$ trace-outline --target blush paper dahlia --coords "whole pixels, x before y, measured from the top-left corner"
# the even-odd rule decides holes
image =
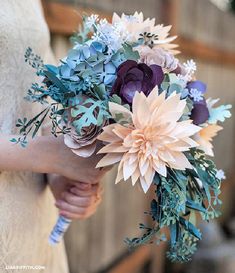
[[[51,131],[53,135],[64,134],[64,143],[79,157],[89,157],[98,151],[98,142],[103,143],[98,153],[103,155],[96,168],[118,165],[116,183],[127,181],[134,186],[139,185],[145,193],[151,190],[155,193],[147,213],[152,219],[151,225],[140,224],[140,236],[136,238],[128,238],[124,241],[132,248],[143,244],[168,240],[170,245],[167,255],[170,260],[183,262],[188,261],[196,250],[197,242],[203,237],[197,226],[196,219],[200,218],[207,221],[220,215],[221,200],[219,198],[221,181],[226,177],[222,170],[218,170],[213,161],[213,139],[222,128],[220,124],[231,116],[230,111],[231,105],[217,105],[218,99],[206,98],[207,85],[195,77],[196,64],[192,59],[182,64],[175,56],[180,53],[174,41],[178,37],[169,35],[171,27],[155,23],[155,19],[144,19],[143,13],[136,13],[132,15],[121,15],[113,14],[112,22],[102,19],[98,15],[84,16],[82,25],[79,30],[71,39],[73,46],[65,58],[61,60],[58,66],[43,63],[42,59],[29,47],[25,54],[25,60],[35,69],[38,76],[42,79],[41,84],[33,83],[25,99],[45,105],[42,111],[32,119],[23,118],[18,120],[16,125],[20,130],[21,136],[10,141],[26,146],[28,135],[34,138],[48,115],[51,121]],[[59,242],[71,221],[60,216],[50,237],[51,244]],[[170,232],[163,234],[167,227]]]

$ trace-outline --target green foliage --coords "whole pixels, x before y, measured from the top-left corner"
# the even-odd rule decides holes
[[[167,253],[167,257],[173,262],[179,262],[181,263],[190,261],[193,254],[196,252],[197,248],[197,238],[194,236],[189,232],[185,230],[183,230],[179,235],[179,236],[177,240],[174,244],[170,246],[170,250]]]
[[[234,12],[235,14],[235,0],[230,0],[230,4],[232,12]]]
[[[152,217],[153,223],[153,227],[146,227],[141,223],[140,228],[145,230],[144,234],[137,238],[126,240],[130,247],[134,247],[138,245],[154,242],[156,238],[163,228],[168,228],[170,235],[170,248],[166,256],[173,262],[185,262],[189,261],[196,250],[197,241],[201,239],[201,232],[195,225],[196,213],[201,216],[205,221],[219,216],[218,206],[222,203],[218,198],[220,191],[220,181],[216,176],[217,169],[214,163],[206,158],[205,153],[197,149],[193,149],[187,153],[187,157],[194,168],[195,169],[183,171],[168,169],[168,174],[166,178],[156,174],[154,179],[154,183],[156,187],[155,191],[156,195],[151,204],[151,208],[149,213]]]
[[[73,126],[75,127],[78,134],[81,134],[82,128],[88,127],[91,125],[95,125],[100,126],[103,124],[104,120],[106,120],[111,117],[110,116],[109,112],[107,111],[107,107],[104,103],[103,101],[96,101],[90,98],[86,99],[83,104],[77,106],[71,110],[71,114],[73,118],[79,117],[73,122]]]
[[[43,122],[48,114],[50,110],[50,107],[49,107],[45,109],[38,114],[36,116],[29,120],[27,118],[19,119],[18,120],[16,124],[16,128],[17,126],[21,135],[20,137],[16,139],[16,138],[11,139],[11,142],[16,143],[20,143],[22,147],[25,147],[27,144],[27,140],[26,140],[28,135],[31,134],[33,139],[35,137]]]
[[[43,63],[43,62],[40,56],[34,53],[33,52],[31,48],[29,47],[28,47],[25,53],[25,62],[29,63],[33,68],[37,70],[37,74],[40,75],[42,71],[44,66]]]
[[[132,46],[126,43],[123,45],[124,51],[124,55],[127,60],[131,60],[138,61],[140,57],[138,51],[134,51]]]
[[[74,33],[70,39],[70,41],[74,44],[78,44],[76,43],[82,44],[88,41],[90,32],[91,32],[90,28],[88,28],[85,22],[86,22],[87,18],[88,17],[84,15],[83,17],[83,21],[81,25],[79,25],[78,32]]]

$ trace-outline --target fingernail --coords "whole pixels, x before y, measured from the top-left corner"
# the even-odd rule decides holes
[[[59,215],[64,216],[66,216],[66,213],[63,211],[59,211]]]
[[[84,189],[88,189],[92,186],[90,184],[86,183],[80,183],[79,186],[80,188]]]

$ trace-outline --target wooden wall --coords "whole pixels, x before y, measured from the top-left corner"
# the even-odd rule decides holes
[[[180,8],[178,10],[179,16],[178,31],[182,37],[189,37],[197,41],[203,42],[211,48],[217,48],[221,53],[215,57],[215,60],[210,60],[195,57],[198,66],[197,77],[207,83],[208,87],[208,97],[220,97],[222,103],[230,103],[235,104],[235,62],[225,63],[224,64],[223,59],[228,52],[232,53],[229,59],[232,60],[235,53],[235,18],[234,14],[226,13],[221,11],[209,1],[201,0],[194,1],[190,0],[181,0]],[[235,113],[233,107],[233,118],[224,123],[224,131],[220,132],[218,136],[215,140],[215,151],[216,157],[215,159],[219,167],[225,170],[229,173],[232,173],[234,169],[235,151],[235,145],[234,141],[235,135]],[[217,62],[215,61],[221,58],[221,61]],[[194,51],[198,51],[196,47]]]
[[[221,97],[221,103],[235,103],[235,16],[222,12],[207,0],[117,0],[85,0],[77,2],[76,9],[79,14],[82,10],[93,11],[110,16],[112,11],[125,12],[143,11],[146,16],[157,17],[157,22],[174,23],[174,30],[179,36],[178,41],[181,47],[182,53],[179,57],[182,61],[192,56],[197,62],[198,68],[197,77],[208,84],[208,96]],[[127,250],[123,242],[125,236],[136,235],[138,223],[144,220],[143,212],[150,197],[145,195],[136,188],[132,188],[129,183],[122,183],[118,185],[114,185],[115,170],[112,170],[103,180],[105,191],[103,202],[97,214],[87,221],[74,223],[66,236],[66,244],[68,252],[71,273],[119,272],[128,273],[135,273],[136,265],[126,271],[122,268],[118,271],[105,270],[101,271]],[[52,46],[57,59],[64,56],[70,45],[67,38],[70,33],[75,30],[80,18],[71,8],[55,6],[52,1],[44,1],[45,13],[52,32]],[[215,142],[216,161],[220,167],[226,170],[231,177],[234,172],[234,155],[235,117],[225,124],[225,131],[220,133]],[[164,259],[161,259],[163,248],[153,249],[147,247],[140,251],[139,256],[135,256],[135,261],[139,260],[141,264],[152,255],[157,256],[152,272],[161,273],[164,265]]]

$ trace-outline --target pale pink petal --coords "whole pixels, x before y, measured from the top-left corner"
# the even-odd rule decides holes
[[[115,128],[112,129],[114,130],[112,130],[115,135],[122,139],[124,139],[130,134],[132,130],[129,128],[123,126],[119,124],[116,124]]]
[[[115,184],[119,183],[122,179],[123,181],[123,161],[122,161],[119,163],[117,175],[116,177]]]
[[[95,151],[96,147],[96,143],[92,143],[91,145],[83,146],[77,149],[72,149],[72,152],[81,157],[85,157],[86,158],[91,156]]]
[[[166,93],[164,90],[157,98],[158,99],[152,100],[154,101],[149,102],[150,108],[151,113],[156,110],[157,112],[157,110],[162,104],[165,101]]]
[[[113,118],[115,119],[115,118],[117,114],[121,114],[123,115],[123,119],[126,121],[130,120],[131,122],[132,120],[132,112],[130,111],[125,107],[119,104],[111,102],[109,102],[109,110]]]
[[[124,147],[121,142],[113,142],[115,143],[108,144],[98,151],[97,154],[106,153],[123,153],[128,151],[128,148]]]
[[[139,167],[141,175],[144,176],[149,167],[149,160],[148,158],[144,159],[142,156],[139,162]]]
[[[170,162],[168,161],[174,162],[175,160],[176,159],[172,156],[171,151],[171,150],[164,149],[166,150],[163,151],[159,151],[158,154],[159,158],[164,162]]]
[[[167,148],[173,151],[183,152],[184,151],[188,151],[190,148],[198,146],[198,144],[196,142],[189,138],[188,139],[184,138],[168,144],[166,146]],[[191,141],[186,141],[189,140]]]
[[[138,169],[137,168],[131,177],[133,187],[138,180],[140,176],[140,173]]]
[[[154,166],[155,171],[161,175],[165,177],[167,176],[167,171],[165,163],[163,161],[159,160],[158,162],[155,161],[153,166]]]
[[[181,170],[185,170],[186,168],[191,169],[192,169],[192,166],[184,154],[180,152],[172,152],[172,154],[175,158],[175,162],[169,162],[170,167]]]
[[[148,124],[151,113],[148,105],[146,96],[142,93],[136,92],[134,97],[133,100],[133,106],[132,104],[133,110],[133,121],[134,125],[138,128],[143,128]]]
[[[121,154],[108,154],[106,155],[100,160],[96,166],[96,168],[104,167],[110,165],[112,165],[120,161],[121,160],[123,155]]]
[[[145,179],[144,177],[140,176],[140,181],[142,188],[145,194],[146,192],[147,194],[148,189],[150,188],[151,184],[148,184]]]
[[[129,164],[133,164],[133,163],[138,161],[138,156],[135,154],[131,154],[133,153],[128,152],[128,155],[129,159],[128,160]]]
[[[214,155],[213,149],[213,145],[210,142],[203,139],[201,139],[197,142],[199,143],[199,148],[203,150],[206,154],[213,157]]]
[[[145,175],[144,174],[145,180],[147,183],[147,184],[151,185],[153,181],[153,179],[155,175],[155,170],[151,167],[149,167]]]
[[[129,179],[133,174],[135,171],[137,167],[137,164],[129,164],[129,162],[128,161],[124,161],[123,166],[123,176],[125,181]]]
[[[147,102],[149,106],[150,104],[150,108],[152,103],[153,102],[159,99],[159,97],[158,86],[156,85],[147,98]]]
[[[120,141],[120,139],[115,133],[114,135],[113,129],[115,128],[116,124],[112,124],[107,126],[106,125],[103,129],[103,131],[97,138],[97,139],[105,142],[109,142]]]
[[[64,136],[64,142],[66,146],[72,149],[76,149],[80,148],[81,145],[77,142],[76,142],[72,139],[70,135],[66,134]]]
[[[191,120],[185,120],[187,121],[182,121],[177,123],[177,125],[172,133],[175,137],[180,138],[182,138],[194,135],[195,134],[201,130],[201,127],[194,125]]]

